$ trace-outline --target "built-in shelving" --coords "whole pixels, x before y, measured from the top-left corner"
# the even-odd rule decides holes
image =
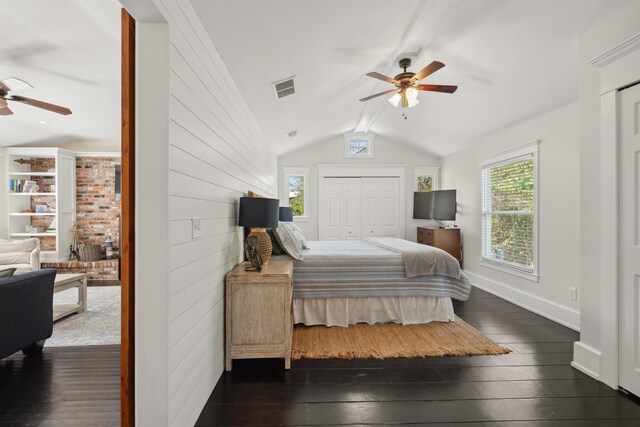
[[[9,236],[12,237],[55,237],[57,233],[53,232],[44,232],[42,233],[10,233]]]
[[[19,212],[17,213],[12,213],[8,214],[11,216],[22,217],[35,217],[54,216],[57,214],[53,212],[42,213],[28,212]]]
[[[41,260],[46,261],[59,261],[68,259],[74,221],[76,212],[75,189],[75,154],[58,148],[46,147],[7,147],[6,152],[5,176],[8,187],[6,199],[0,205],[6,211],[8,223],[8,235],[10,239],[41,238]],[[38,192],[13,192],[10,187],[16,182],[35,181],[40,188]],[[32,227],[43,227],[50,230],[40,233],[27,232]],[[39,205],[47,205],[50,212],[38,213]]]
[[[57,193],[51,192],[30,192],[32,193],[26,192],[10,192],[9,194],[12,196],[56,196]]]
[[[29,171],[27,172],[10,172],[9,175],[12,176],[38,176],[51,177],[55,177],[55,172],[35,172]]]

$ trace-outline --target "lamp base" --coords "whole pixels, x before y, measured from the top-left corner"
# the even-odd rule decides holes
[[[251,233],[247,236],[255,236],[258,238],[259,246],[260,253],[263,265],[267,263],[271,257],[272,251],[272,246],[271,239],[268,234],[264,228],[251,228]]]

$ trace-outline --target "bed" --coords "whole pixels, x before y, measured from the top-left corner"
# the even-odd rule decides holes
[[[471,287],[469,280],[460,269],[457,260],[447,253],[439,249],[399,239],[387,238],[373,238],[364,240],[330,241],[307,241],[308,249],[302,249],[303,260],[296,260],[287,255],[273,256],[271,260],[288,259],[294,262],[294,277],[293,306],[294,322],[309,325],[346,326],[360,322],[412,324],[454,320],[452,298],[465,301],[468,297]]]

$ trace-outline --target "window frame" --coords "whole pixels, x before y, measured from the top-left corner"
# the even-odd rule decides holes
[[[431,176],[433,185],[432,186],[432,191],[439,190],[439,177],[440,167],[413,167],[413,186],[414,192],[418,192],[418,178],[425,176]]]
[[[293,167],[282,168],[283,173],[282,192],[280,199],[282,206],[290,206],[288,194],[289,192],[289,176],[303,176],[303,193],[304,191],[303,200],[304,210],[305,214],[302,216],[293,216],[294,222],[304,222],[309,221],[309,191],[310,187],[309,182],[309,168]]]
[[[374,144],[375,134],[369,133],[359,133],[350,132],[343,134],[345,140],[344,151],[344,157],[354,159],[370,159],[374,158]],[[350,151],[350,142],[354,140],[367,140],[369,149],[367,154],[352,154]]]
[[[538,156],[540,139],[536,141],[522,145],[479,159],[480,190],[479,194],[480,198],[479,202],[480,224],[480,254],[479,265],[503,272],[535,282],[539,282],[539,205],[538,201],[539,197],[539,160]],[[532,269],[524,268],[521,266],[507,261],[503,261],[484,257],[485,250],[487,245],[491,246],[491,242],[484,241],[485,234],[483,228],[485,220],[485,216],[489,211],[484,212],[483,203],[483,198],[488,196],[484,194],[483,181],[483,170],[489,167],[497,167],[528,159],[533,159],[533,177],[534,183],[533,202],[534,204],[532,213],[533,217],[533,264]]]

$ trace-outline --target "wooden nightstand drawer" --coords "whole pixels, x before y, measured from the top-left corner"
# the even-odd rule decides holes
[[[261,272],[246,271],[249,262],[241,263],[228,274],[226,280],[226,345],[225,366],[227,371],[232,370],[232,359],[280,357],[285,358],[285,368],[290,369],[292,330],[292,316],[293,264],[289,261],[270,261]]]

